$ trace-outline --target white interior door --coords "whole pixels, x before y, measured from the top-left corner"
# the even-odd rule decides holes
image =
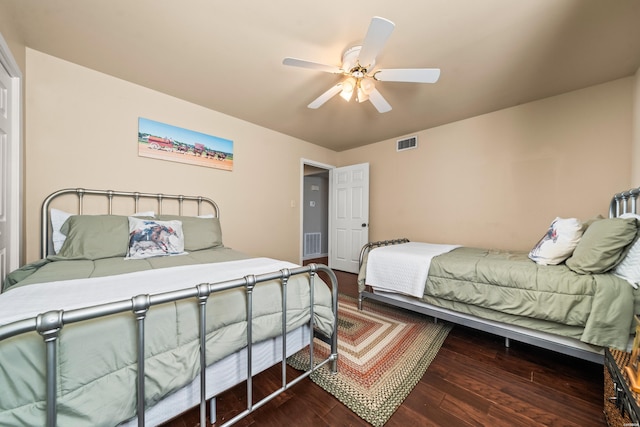
[[[20,77],[13,77],[8,70],[12,70],[13,75],[19,72],[3,38],[0,35],[0,280],[4,280],[5,276],[11,271],[19,267],[20,255],[20,193],[21,189],[20,168],[21,157],[19,133],[20,87]]]
[[[11,231],[9,220],[9,204],[10,186],[9,182],[11,166],[9,155],[10,153],[8,141],[8,137],[11,132],[11,123],[9,117],[9,99],[11,92],[11,80],[7,71],[0,63],[0,168],[1,166],[0,175],[0,279],[3,281],[10,268],[9,262]]]
[[[358,273],[359,256],[360,250],[368,241],[369,219],[369,163],[331,169],[331,197],[329,221],[330,237],[329,264],[330,268],[354,273]]]

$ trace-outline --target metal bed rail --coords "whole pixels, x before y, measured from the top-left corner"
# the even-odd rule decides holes
[[[377,247],[392,245],[406,243],[411,241],[407,238],[399,238],[399,239],[376,241],[377,242],[370,242],[364,245],[360,251],[359,260],[359,268],[361,268],[364,262],[365,258],[369,251]]]
[[[408,238],[397,238],[399,239],[384,240],[366,243],[362,248],[360,252],[359,259],[359,266],[358,271],[360,271],[370,251],[378,247],[400,244],[411,242]],[[362,303],[365,297],[374,294],[364,291],[360,291],[358,298],[358,309],[362,311]]]
[[[141,199],[148,199],[155,200],[157,204],[158,215],[162,214],[163,206],[164,202],[170,200],[178,202],[178,215],[183,215],[183,210],[185,202],[195,203],[197,207],[197,215],[201,215],[204,211],[202,206],[209,206],[209,210],[212,210],[214,217],[219,218],[219,207],[212,199],[200,196],[191,196],[154,193],[133,192],[106,190],[96,190],[80,188],[69,188],[57,191],[49,195],[43,202],[41,210],[41,258],[46,258],[49,252],[50,220],[50,206],[54,199],[67,195],[73,195],[77,196],[77,208],[76,212],[79,216],[84,213],[84,204],[86,196],[94,196],[106,198],[108,204],[106,214],[113,215],[113,198],[128,198],[133,200],[134,204],[134,208],[133,213],[139,211],[139,204]]]
[[[609,215],[610,218],[617,217],[623,214],[628,213],[637,213],[637,200],[640,193],[640,188],[634,188],[627,191],[615,194],[610,202]]]
[[[257,275],[248,275],[243,278],[215,283],[205,283],[192,287],[163,293],[138,295],[128,299],[68,311],[60,310],[50,311],[31,318],[21,320],[0,326],[0,341],[18,335],[35,331],[41,335],[45,346],[46,362],[46,426],[51,427],[57,426],[57,344],[59,336],[65,325],[85,321],[119,313],[132,312],[132,320],[136,322],[137,330],[137,412],[138,426],[145,426],[145,352],[145,319],[148,312],[153,306],[183,300],[193,299],[198,305],[199,312],[200,376],[200,425],[206,425],[206,364],[205,357],[207,301],[209,297],[220,291],[244,287],[247,298],[247,408],[219,427],[229,426],[265,404],[284,391],[306,378],[314,371],[327,364],[333,373],[337,372],[337,279],[334,272],[328,266],[317,264],[311,264],[306,266]],[[266,397],[254,403],[252,384],[252,344],[253,290],[258,283],[280,280],[282,292],[282,382],[281,387]],[[310,330],[314,332],[310,334],[310,364],[309,369],[287,383],[286,372],[286,306],[287,282],[291,276],[309,274],[310,298]],[[314,328],[314,281],[318,271],[326,272],[330,281],[334,318],[332,337],[320,336]],[[314,336],[328,342],[331,348],[331,355],[316,365],[313,355]]]

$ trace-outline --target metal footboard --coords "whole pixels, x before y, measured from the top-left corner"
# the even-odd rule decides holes
[[[221,426],[231,425],[310,375],[315,370],[327,364],[333,372],[337,372],[337,280],[333,271],[324,265],[311,264],[307,266],[258,275],[250,275],[238,279],[215,283],[205,283],[192,287],[164,293],[138,295],[129,299],[83,308],[65,311],[61,310],[52,311],[27,319],[0,326],[0,342],[5,339],[25,333],[36,331],[42,336],[46,350],[46,425],[52,427],[57,425],[57,343],[61,331],[66,325],[119,313],[132,312],[137,328],[137,417],[139,426],[145,426],[145,353],[145,321],[148,311],[161,304],[191,299],[198,305],[199,311],[200,371],[200,425],[206,425],[206,369],[205,354],[207,301],[210,297],[218,292],[236,288],[245,288],[247,307],[247,408]],[[254,403],[252,383],[252,330],[253,306],[253,290],[258,283],[277,280],[281,283],[283,312],[282,321],[282,382],[281,387],[268,396]],[[309,369],[291,381],[287,382],[286,373],[286,335],[287,283],[291,277],[297,275],[309,275],[310,297],[310,316],[309,327],[314,333],[310,334],[310,353],[311,357]],[[314,327],[314,282],[318,272],[326,272],[330,281],[334,318],[332,337],[321,337],[330,344],[331,352],[328,358],[316,364],[313,358],[313,338],[318,334]]]
[[[369,251],[378,247],[400,244],[407,243],[411,241],[407,238],[400,238],[398,239],[386,240],[371,242],[368,243],[363,246],[360,252],[359,259],[359,271],[362,269],[368,255]],[[362,304],[363,300],[366,296],[373,295],[372,293],[365,291],[360,291],[358,299],[358,306],[359,310],[362,310]]]
[[[369,251],[377,247],[392,245],[406,243],[410,241],[408,238],[399,238],[399,239],[376,241],[377,242],[370,242],[364,245],[360,251],[359,260],[359,268],[361,268]]]

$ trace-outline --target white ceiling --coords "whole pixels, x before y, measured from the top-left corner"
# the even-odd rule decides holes
[[[640,67],[640,0],[370,0],[362,2],[289,0],[50,0],[12,0],[14,19],[28,47],[337,151],[401,136],[432,127],[634,74]],[[397,25],[376,63],[379,68],[441,68],[441,78],[436,84],[378,82],[376,86],[394,109],[381,115],[370,103],[346,102],[337,95],[316,111],[305,106],[338,81],[337,75],[281,65],[283,58],[288,56],[340,66],[343,50],[362,41],[373,16],[385,17]]]

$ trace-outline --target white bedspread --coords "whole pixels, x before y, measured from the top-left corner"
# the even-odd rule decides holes
[[[376,290],[401,293],[419,298],[423,296],[429,269],[432,258],[460,247],[460,245],[448,245],[411,242],[402,244],[379,247],[369,251],[366,270],[366,284],[370,285]]]
[[[202,283],[213,283],[241,278],[250,274],[255,275],[277,271],[284,268],[294,268],[298,266],[288,262],[267,258],[255,258],[250,259],[207,264],[183,266],[130,273],[119,275],[118,280],[114,280],[114,276],[72,280],[35,284],[12,289],[0,295],[0,325],[19,320],[52,310],[62,309],[67,310],[127,299],[140,294],[152,294],[183,289]]]

